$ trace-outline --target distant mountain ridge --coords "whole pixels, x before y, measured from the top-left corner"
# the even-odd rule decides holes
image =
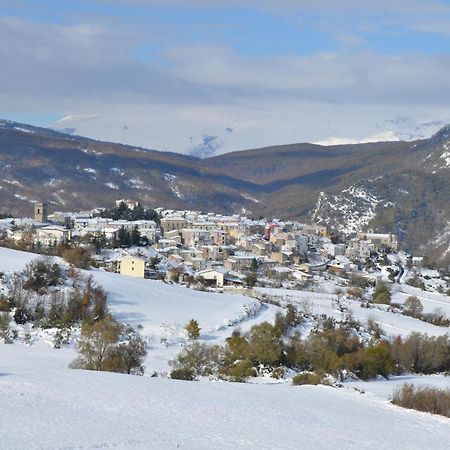
[[[128,197],[137,199],[147,206],[186,209],[190,208],[227,213],[245,213],[254,217],[261,215],[308,220],[312,218],[341,232],[352,232],[362,227],[374,227],[381,231],[397,231],[404,246],[411,250],[437,252],[435,258],[450,257],[449,241],[441,238],[450,227],[450,126],[446,126],[430,138],[409,142],[384,142],[364,144],[326,146],[304,143],[233,152],[203,159],[177,154],[99,141],[8,121],[0,121],[0,210],[30,215],[33,201],[47,200],[53,210],[77,210],[111,205],[117,198]]]

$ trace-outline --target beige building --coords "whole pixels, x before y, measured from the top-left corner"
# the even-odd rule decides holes
[[[224,261],[224,266],[226,270],[230,270],[239,272],[249,270],[252,266],[253,261],[256,257],[254,255],[244,256],[238,256],[236,255],[231,257]]]
[[[187,246],[195,246],[203,244],[207,244],[211,243],[210,232],[207,230],[188,228],[181,230],[182,236],[182,242]]]
[[[242,225],[240,223],[236,222],[219,222],[218,225],[219,228],[224,231],[232,238],[236,239],[240,236],[243,235]]]
[[[171,231],[176,230],[180,231],[184,228],[186,228],[188,224],[187,220],[181,217],[166,217],[162,219],[161,220],[161,228],[164,234]]]
[[[119,274],[124,275],[135,277],[144,278],[145,276],[146,263],[145,259],[138,257],[129,256],[124,258],[119,261]]]
[[[375,247],[371,241],[361,240],[357,239],[353,239],[349,241],[345,254],[348,258],[353,259],[359,258],[360,259],[364,259],[370,257],[371,252],[375,251]]]
[[[293,278],[303,283],[307,282],[308,281],[313,278],[313,276],[305,272],[299,270],[295,270],[293,273]]]
[[[398,251],[398,245],[397,236],[393,234],[366,233],[360,232],[357,235],[357,239],[363,241],[368,241],[373,244],[376,250],[385,250]]]

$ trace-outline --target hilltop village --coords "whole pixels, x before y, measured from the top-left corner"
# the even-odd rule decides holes
[[[380,280],[409,283],[415,286],[443,292],[448,289],[446,282],[433,264],[418,256],[409,255],[399,250],[397,238],[394,234],[382,234],[374,232],[359,232],[351,236],[339,236],[331,234],[327,227],[277,219],[253,219],[238,215],[229,216],[195,211],[175,211],[162,208],[144,209],[136,200],[120,199],[113,208],[73,213],[54,212],[49,215],[46,203],[35,203],[33,218],[4,218],[0,220],[0,245],[21,250],[61,256],[68,250],[76,248],[80,249],[73,258],[79,258],[78,265],[83,268],[91,266],[133,277],[158,279],[173,283],[189,284],[202,289],[226,289],[251,288],[255,286],[302,289],[327,275],[342,277],[361,276],[374,285]]]

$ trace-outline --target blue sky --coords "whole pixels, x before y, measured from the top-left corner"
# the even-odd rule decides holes
[[[75,129],[80,134],[154,148],[184,152],[203,142],[205,136],[217,136],[219,151],[223,151],[298,141],[355,141],[402,136],[430,121],[447,122],[450,117],[450,2],[442,0],[419,1],[413,0],[321,0],[191,0],[0,0],[0,55],[4,68],[0,73],[0,117],[46,126]],[[399,125],[393,130],[392,120]]]

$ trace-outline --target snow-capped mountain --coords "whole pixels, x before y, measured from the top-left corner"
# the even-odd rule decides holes
[[[445,126],[446,122],[439,120],[434,120],[422,122],[410,118],[402,117],[401,118],[389,119],[375,125],[383,133],[391,133],[394,138],[401,141],[411,141],[423,139],[426,139],[438,132],[441,128]]]

